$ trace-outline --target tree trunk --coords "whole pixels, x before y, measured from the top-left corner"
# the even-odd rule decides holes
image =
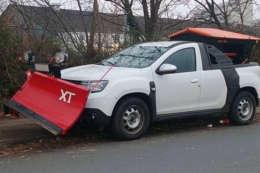
[[[129,0],[125,0],[124,7],[125,12],[127,16],[127,23],[129,26],[130,31],[130,35],[134,36],[133,37],[133,41],[134,43],[139,42],[142,40],[142,34],[141,34],[142,32],[138,23],[135,18],[133,14],[132,8],[132,4],[130,4]]]
[[[95,34],[97,26],[98,20],[98,4],[97,0],[94,0],[93,9],[92,23],[91,27],[90,36],[89,43],[87,45],[87,54],[90,56],[92,56],[94,52],[93,47],[94,49],[94,42]]]
[[[209,9],[211,17],[213,18],[215,22],[219,29],[223,29],[223,28],[216,14],[214,9],[215,3],[213,0],[210,1],[213,3],[211,3],[207,0],[206,1],[207,5]]]
[[[151,7],[151,16],[150,29],[150,33],[151,39],[155,39],[154,38],[156,34],[157,26],[157,21],[159,17],[159,13],[158,15],[159,11],[160,5],[162,1],[163,0],[152,0],[150,1]]]
[[[149,29],[150,21],[148,9],[147,0],[142,0],[143,11],[144,15],[145,29],[146,36],[145,34],[146,40],[148,40],[150,36],[149,32],[150,28]]]

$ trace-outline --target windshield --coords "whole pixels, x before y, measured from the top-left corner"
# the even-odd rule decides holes
[[[166,47],[146,46],[132,46],[128,48],[127,48],[120,52],[114,55],[103,61],[102,62],[103,65],[110,65],[115,64],[115,66],[120,67],[124,67],[141,68],[148,67],[167,51],[171,48]]]

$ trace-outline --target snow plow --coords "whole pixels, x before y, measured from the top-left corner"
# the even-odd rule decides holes
[[[34,121],[38,124],[46,129],[55,135],[64,134],[76,123],[80,116],[86,104],[88,96],[90,92],[89,88],[84,87],[59,79],[58,76],[48,75],[49,67],[58,71],[56,66],[55,68],[48,64],[34,64],[32,54],[26,57],[30,65],[34,65],[35,71],[33,74],[29,70],[26,72],[27,80],[17,93],[9,100],[3,102],[5,114],[11,114],[20,113],[25,116]],[[37,70],[41,71],[43,72],[37,72]]]

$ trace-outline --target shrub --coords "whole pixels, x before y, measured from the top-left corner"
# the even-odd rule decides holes
[[[25,80],[25,70],[28,68],[23,61],[21,54],[19,53],[21,48],[20,44],[11,38],[11,32],[7,29],[0,23],[0,100],[2,103],[2,100],[9,98],[19,89],[24,82]]]

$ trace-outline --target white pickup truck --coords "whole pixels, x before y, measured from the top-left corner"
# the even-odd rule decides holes
[[[258,64],[251,62],[244,64],[233,64],[231,59],[215,47],[211,45],[200,43],[181,41],[164,41],[160,42],[153,42],[143,43],[131,46],[97,64],[84,65],[61,70],[61,79],[80,85],[91,88],[104,76],[89,96],[85,109],[82,114],[81,118],[92,124],[94,123],[103,126],[110,126],[113,133],[116,137],[125,140],[129,140],[138,138],[144,134],[151,122],[183,117],[191,117],[199,115],[204,115],[220,113],[226,113],[231,122],[237,125],[242,125],[249,124],[254,118],[256,107],[259,103],[260,93],[260,69]]]

